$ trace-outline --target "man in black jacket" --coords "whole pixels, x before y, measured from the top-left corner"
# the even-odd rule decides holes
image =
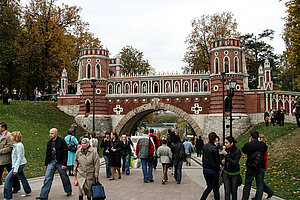
[[[72,189],[70,181],[66,171],[67,165],[67,159],[68,155],[67,150],[67,145],[64,139],[58,137],[57,129],[56,128],[52,128],[49,132],[50,139],[47,145],[45,164],[44,171],[45,169],[45,178],[41,191],[40,196],[35,199],[48,199],[48,197],[51,187],[54,176],[56,170],[59,170],[58,171],[63,183],[64,190],[67,194],[67,197],[71,195],[72,193]]]
[[[252,131],[250,135],[251,135],[250,141],[243,146],[242,151],[243,153],[247,154],[247,158],[246,165],[247,169],[245,179],[245,184],[243,190],[243,195],[242,200],[248,200],[249,198],[252,182],[255,176],[256,184],[256,199],[259,200],[262,198],[263,194],[263,185],[265,169],[265,163],[264,156],[267,150],[267,146],[265,143],[258,141],[259,134],[256,130]]]

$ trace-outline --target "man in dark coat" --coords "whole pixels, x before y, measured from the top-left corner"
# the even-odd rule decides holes
[[[68,198],[72,193],[72,189],[70,181],[66,171],[67,165],[67,159],[68,155],[67,151],[67,145],[64,139],[58,137],[58,133],[56,128],[52,128],[49,132],[50,139],[48,143],[47,144],[47,148],[45,162],[44,171],[45,169],[45,178],[41,191],[40,196],[35,199],[48,199],[48,197],[51,187],[55,172],[58,171],[62,181],[64,189]]]
[[[279,124],[280,126],[284,126],[284,119],[285,115],[284,117],[285,113],[285,111],[282,106],[278,111],[278,118]]]
[[[259,134],[256,130],[252,131],[250,135],[251,135],[250,141],[245,144],[242,149],[242,152],[247,155],[247,159],[246,164],[247,169],[245,177],[245,184],[243,190],[243,195],[242,200],[248,200],[249,198],[251,187],[254,178],[255,176],[256,184],[256,199],[261,199],[263,195],[263,186],[265,170],[266,166],[265,165],[264,155],[267,150],[267,146],[265,143],[258,141]]]
[[[199,137],[196,141],[196,145],[197,157],[201,157],[201,154],[202,148],[204,144],[204,143],[200,135]]]
[[[300,99],[298,99],[297,104],[296,102],[294,109],[295,107],[295,115],[298,127],[300,127]]]

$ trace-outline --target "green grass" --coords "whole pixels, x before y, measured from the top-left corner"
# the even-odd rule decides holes
[[[278,125],[273,127],[267,127],[263,124],[254,127],[260,134],[264,134],[266,136],[268,143],[268,168],[265,174],[265,181],[268,186],[274,191],[275,195],[281,197],[285,199],[300,199],[300,167],[299,163],[300,155],[299,143],[300,135],[300,129],[294,124],[285,124],[284,128]],[[250,131],[248,134],[240,136],[237,140],[237,147],[241,149],[244,144],[248,142],[250,135]],[[244,181],[244,177],[246,169],[245,165],[246,159],[246,155],[242,154],[242,157],[240,161],[241,169]],[[255,181],[252,185],[255,186]]]
[[[0,121],[8,123],[8,129],[10,132],[15,131],[21,131],[23,138],[22,143],[24,144],[25,150],[25,155],[28,163],[25,167],[24,172],[28,178],[36,177],[45,175],[43,170],[44,165],[46,146],[49,139],[49,130],[54,127],[58,129],[59,136],[64,138],[67,134],[67,131],[70,127],[74,120],[74,118],[67,115],[58,109],[56,108],[56,104],[52,102],[25,102],[13,101],[11,105],[6,105],[0,104]],[[78,138],[83,134],[84,130],[80,127],[76,131],[76,137]]]

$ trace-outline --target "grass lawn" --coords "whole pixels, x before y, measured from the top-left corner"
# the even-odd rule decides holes
[[[74,118],[65,114],[65,113],[56,108],[55,103],[51,102],[33,102],[27,101],[25,102],[13,101],[11,105],[6,105],[0,104],[0,121],[8,123],[8,129],[10,132],[15,131],[21,131],[23,138],[22,143],[24,144],[26,157],[28,164],[24,167],[25,175],[29,178],[36,177],[45,175],[43,170],[45,157],[46,146],[49,139],[49,130],[54,127],[58,129],[59,136],[64,138],[67,134],[67,130],[71,127],[70,126],[73,122]],[[76,137],[78,138],[83,135],[84,130],[80,127],[76,131]]]
[[[274,191],[275,195],[281,197],[285,199],[300,199],[300,167],[299,163],[300,157],[300,129],[294,124],[285,124],[284,128],[277,125],[273,127],[266,127],[264,124],[253,127],[261,134],[263,134],[266,136],[268,144],[268,168],[265,174],[265,181],[268,186]],[[241,149],[244,144],[249,140],[250,134],[250,133],[240,136],[237,140],[237,147]],[[243,182],[246,169],[245,165],[246,157],[243,153],[240,161],[241,169],[243,176]],[[255,183],[252,185],[255,186]]]

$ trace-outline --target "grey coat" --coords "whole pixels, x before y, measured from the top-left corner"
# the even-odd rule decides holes
[[[11,163],[12,163],[11,156],[12,151],[13,147],[13,145],[10,138],[11,135],[10,132],[7,131],[6,135],[0,140],[0,165],[5,165]],[[1,133],[0,135],[1,137]]]
[[[160,163],[164,164],[165,163],[171,163],[172,157],[172,152],[170,148],[165,144],[161,144],[163,145],[159,147],[157,151],[157,155],[160,159]]]

